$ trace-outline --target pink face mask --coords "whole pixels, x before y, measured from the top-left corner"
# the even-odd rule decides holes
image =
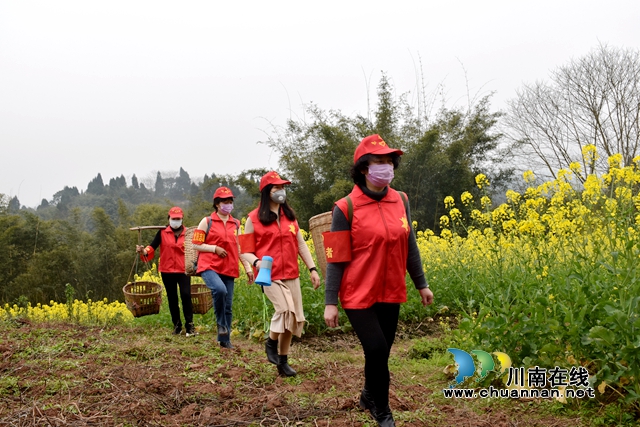
[[[228,215],[232,212],[233,208],[234,208],[233,203],[221,203],[219,206],[219,208],[220,212],[226,215]]]
[[[372,184],[377,187],[385,187],[390,184],[394,177],[394,172],[393,165],[389,164],[372,164],[368,166],[368,175],[366,175],[366,179]]]

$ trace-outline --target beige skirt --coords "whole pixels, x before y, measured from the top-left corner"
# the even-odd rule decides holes
[[[280,280],[272,281],[271,286],[267,286],[263,287],[265,293],[274,306],[275,312],[271,320],[270,331],[277,333],[283,333],[287,330],[291,331],[293,335],[300,337],[302,333],[305,321],[303,310],[300,282],[299,278],[294,279]]]

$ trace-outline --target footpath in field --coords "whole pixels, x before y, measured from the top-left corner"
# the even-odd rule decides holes
[[[195,337],[174,336],[165,330],[123,327],[93,328],[67,324],[33,324],[27,321],[0,322],[0,426],[352,426],[375,425],[369,416],[358,407],[358,398],[362,383],[363,355],[353,334],[342,334],[330,337],[305,337],[292,345],[291,363],[298,371],[297,377],[285,379],[278,377],[275,367],[266,362],[262,342],[234,336],[234,350],[222,349],[213,342],[213,334],[205,332]],[[391,404],[398,426],[484,426],[491,427],[588,425],[578,418],[553,415],[550,408],[553,403],[536,400],[481,400],[443,399],[442,392],[448,381],[440,366],[407,357],[412,340],[401,337],[395,345],[392,356],[392,381]]]

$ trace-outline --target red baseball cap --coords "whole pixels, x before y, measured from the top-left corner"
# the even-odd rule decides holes
[[[363,156],[367,154],[380,155],[395,153],[399,155],[403,154],[402,150],[395,149],[388,147],[386,143],[378,134],[374,134],[366,137],[362,140],[356,149],[354,155],[354,164]]]
[[[170,218],[183,218],[183,212],[181,208],[176,206],[170,209],[168,214]]]
[[[281,179],[278,173],[274,171],[270,171],[261,178],[260,183],[259,190],[262,191],[266,186],[270,184],[279,185],[291,184],[291,182],[287,180]]]
[[[230,198],[234,198],[234,196],[232,192],[229,188],[222,186],[217,189],[214,193],[213,198],[219,198],[223,199]]]

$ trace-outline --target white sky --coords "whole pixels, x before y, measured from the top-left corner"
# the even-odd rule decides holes
[[[265,140],[273,125],[281,127],[290,116],[301,117],[303,104],[315,103],[324,109],[338,109],[347,114],[366,114],[368,96],[373,98],[382,70],[388,74],[398,93],[417,92],[420,60],[427,93],[444,83],[448,107],[466,104],[466,73],[471,94],[494,91],[493,110],[503,109],[520,84],[548,78],[550,70],[587,53],[600,43],[633,49],[640,46],[640,0],[578,1],[467,0],[361,1],[199,1],[177,2],[153,1],[54,1],[0,0],[0,193],[18,197],[23,205],[34,207],[67,185],[83,190],[99,172],[105,181],[123,174],[129,183],[134,172],[141,181],[155,182],[155,172],[186,170],[195,181],[207,174],[234,174],[253,167],[278,168],[278,156],[258,141]]]

